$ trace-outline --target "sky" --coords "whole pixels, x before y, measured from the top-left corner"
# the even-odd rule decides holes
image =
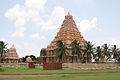
[[[34,55],[38,57],[40,53],[41,48],[46,48],[48,44],[52,41],[59,30],[61,26],[64,19],[69,11],[76,23],[79,30],[86,40],[95,43],[95,46],[102,45],[106,43],[112,45],[116,44],[119,48],[120,46],[120,19],[120,0],[73,0],[75,1],[69,0],[0,0],[0,40],[4,41],[8,44],[8,48],[9,48],[13,45],[16,47],[18,55],[23,58],[26,55]]]

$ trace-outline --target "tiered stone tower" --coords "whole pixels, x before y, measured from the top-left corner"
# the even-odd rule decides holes
[[[64,20],[62,25],[61,26],[60,30],[57,34],[54,39],[51,43],[51,44],[47,46],[47,50],[51,50],[55,48],[55,45],[57,40],[61,40],[66,43],[68,44],[72,44],[70,43],[75,40],[79,41],[81,45],[83,45],[87,42],[85,40],[79,31],[75,22],[73,19],[72,14],[71,16],[69,12],[65,17],[65,20]]]
[[[48,60],[48,62],[52,60],[55,61],[57,57],[56,56],[53,52],[53,51],[56,47],[56,41],[61,40],[67,44],[70,45],[72,41],[73,42],[75,40],[79,41],[81,45],[85,45],[86,43],[86,41],[83,37],[79,31],[75,22],[73,19],[72,15],[69,13],[65,16],[65,18],[62,25],[61,26],[60,30],[59,31],[53,40],[47,47],[48,48],[42,48],[41,52],[40,53],[40,59],[44,61],[40,61],[43,62],[47,62]],[[71,56],[71,53],[69,53],[69,56]],[[68,61],[69,63],[69,60]]]
[[[7,53],[4,58],[3,63],[18,63],[19,58],[17,52],[16,53],[16,49],[13,44],[12,46]]]

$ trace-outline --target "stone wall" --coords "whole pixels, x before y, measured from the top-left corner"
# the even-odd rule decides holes
[[[63,69],[67,68],[74,69],[99,69],[112,68],[120,68],[120,63],[89,63],[85,64],[77,63],[63,63],[62,66]],[[0,63],[1,66],[3,67],[7,67],[20,68],[18,67],[24,68],[28,68],[28,63],[5,63],[7,64],[3,63]],[[35,64],[35,67],[38,68],[43,68],[43,65],[41,64]]]
[[[65,68],[76,69],[99,69],[112,68],[120,68],[120,63],[89,63],[85,64],[75,63],[63,63],[63,65],[62,65],[65,70]]]
[[[28,68],[28,63],[0,63],[0,64],[2,67],[6,67],[19,68]],[[35,67],[38,68],[42,68],[42,65],[38,64],[35,64]]]

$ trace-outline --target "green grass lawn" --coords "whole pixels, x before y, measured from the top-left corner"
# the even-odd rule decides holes
[[[0,79],[1,80],[120,80],[120,75],[97,75],[95,76],[69,76],[55,77],[41,77],[27,78],[21,78],[7,79]]]
[[[56,70],[45,70],[38,68],[33,69],[23,68],[1,68],[4,69],[4,72],[0,72],[0,75],[5,75],[10,74],[8,75],[17,74],[22,74],[20,75],[25,74],[60,74],[73,73],[92,73],[105,72],[111,73],[114,72],[120,72],[120,68],[118,69],[106,69],[92,70],[80,70],[70,69]]]

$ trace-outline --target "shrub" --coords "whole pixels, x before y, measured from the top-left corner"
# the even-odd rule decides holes
[[[3,71],[5,71],[1,68],[1,64],[0,66],[0,72]]]

